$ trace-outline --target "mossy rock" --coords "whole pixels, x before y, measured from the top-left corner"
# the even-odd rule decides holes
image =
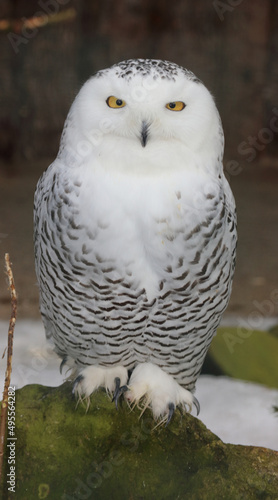
[[[209,372],[217,375],[224,374],[234,378],[263,384],[273,388],[278,388],[277,351],[278,353],[278,336],[264,331],[254,331],[241,327],[236,328],[232,327],[220,327],[211,344],[205,364],[205,373]]]
[[[278,490],[277,453],[269,449],[225,444],[205,427],[200,420],[187,414],[182,416],[177,410],[169,426],[154,428],[154,422],[148,409],[139,419],[140,413],[136,408],[132,413],[124,401],[118,410],[105,393],[100,391],[92,395],[90,408],[87,413],[81,403],[76,409],[76,403],[71,396],[71,385],[66,383],[56,389],[35,385],[26,386],[16,392],[16,494],[11,493],[10,498],[29,500],[46,498],[67,500],[102,499],[124,500],[161,499],[197,499],[276,499]],[[9,498],[6,483],[2,485],[2,499]],[[5,468],[5,478],[9,470],[7,451],[4,458]]]

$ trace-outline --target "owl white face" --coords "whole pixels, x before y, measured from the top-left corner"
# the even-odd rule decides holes
[[[71,128],[74,128],[74,134],[70,139],[70,144],[80,148],[80,143],[86,141],[92,146],[87,148],[89,157],[97,157],[106,156],[106,164],[112,154],[114,165],[120,150],[122,166],[124,162],[124,158],[128,159],[130,169],[130,155],[137,156],[139,161],[154,164],[154,158],[165,159],[176,165],[196,156],[200,163],[202,156],[207,160],[211,157],[215,164],[216,152],[221,158],[221,126],[218,113],[211,95],[201,82],[191,73],[171,63],[139,60],[130,62],[121,63],[99,73],[86,82],[80,91],[72,107]],[[158,71],[155,63],[164,65],[162,70]]]

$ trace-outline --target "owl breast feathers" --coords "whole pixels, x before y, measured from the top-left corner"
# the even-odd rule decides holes
[[[198,403],[192,394],[207,351],[229,300],[235,260],[236,236],[236,220],[234,199],[223,173],[222,160],[224,143],[221,122],[211,94],[192,72],[164,60],[128,60],[99,72],[84,84],[72,105],[65,123],[57,158],[42,176],[37,185],[34,214],[36,271],[39,285],[41,311],[47,337],[51,338],[62,362],[71,368],[75,378],[73,391],[88,398],[100,386],[114,394],[115,402],[123,394],[127,401],[151,407],[155,419],[168,424],[177,405],[190,410],[193,402],[198,410]]]

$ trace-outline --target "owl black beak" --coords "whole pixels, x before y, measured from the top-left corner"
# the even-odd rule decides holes
[[[145,147],[148,139],[149,131],[149,124],[145,121],[142,122],[141,135],[141,144],[144,148]]]

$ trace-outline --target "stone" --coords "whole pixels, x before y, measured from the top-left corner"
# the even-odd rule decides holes
[[[37,385],[30,385],[16,391],[16,500],[43,499],[82,500],[94,498],[100,500],[184,499],[191,500],[223,498],[228,499],[276,499],[278,489],[278,453],[264,448],[226,444],[208,430],[200,420],[188,414],[182,415],[177,409],[169,425],[155,428],[155,423],[148,408],[140,418],[140,410],[135,408],[132,412],[124,400],[117,410],[105,391],[99,391],[91,397],[91,405],[86,413],[86,403],[77,405],[71,394],[71,384],[67,382],[56,389]],[[8,498],[6,479],[9,466],[5,455],[4,481],[2,485],[2,498]]]

